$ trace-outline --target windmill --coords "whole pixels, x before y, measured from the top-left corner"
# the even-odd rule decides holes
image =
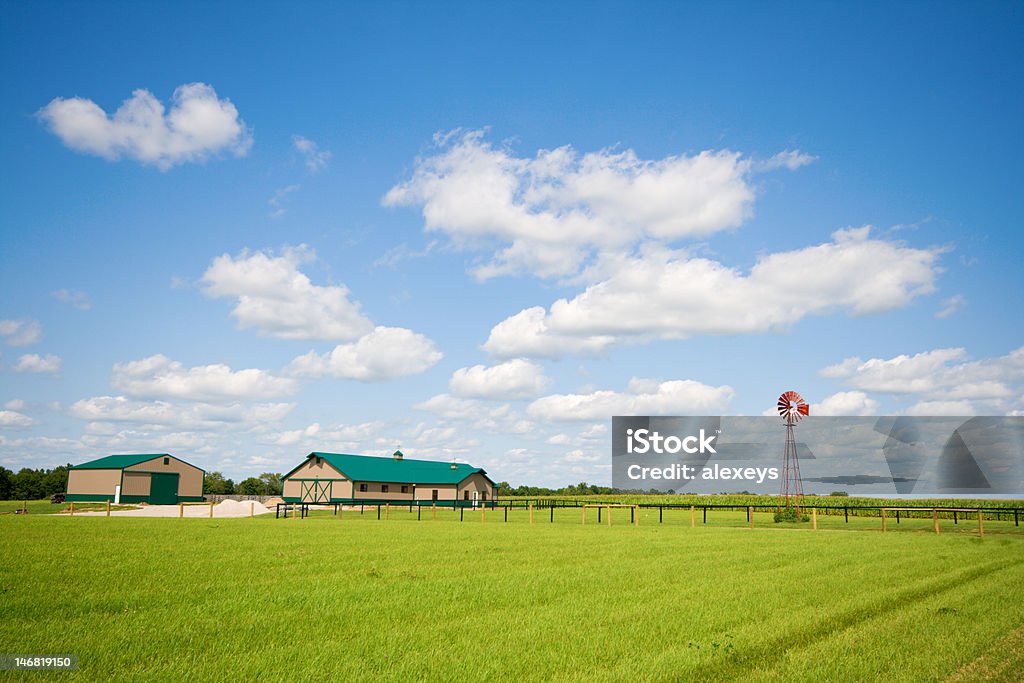
[[[784,453],[783,475],[780,493],[780,497],[785,500],[785,506],[787,511],[793,506],[799,518],[800,503],[803,493],[799,462],[794,434],[794,426],[803,417],[809,415],[809,406],[797,391],[790,390],[783,393],[778,399],[777,408],[786,425],[786,439]]]

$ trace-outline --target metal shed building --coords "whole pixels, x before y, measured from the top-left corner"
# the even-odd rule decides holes
[[[391,457],[386,457],[316,452],[310,453],[304,462],[283,476],[283,500],[294,503],[381,503],[430,505],[435,502],[450,505],[474,505],[495,500],[497,487],[484,470],[467,464],[408,459],[399,450]]]
[[[169,454],[122,454],[108,456],[74,466],[69,470],[66,501],[106,501],[126,503],[174,504],[181,502],[197,502],[203,500],[202,490],[205,471]]]

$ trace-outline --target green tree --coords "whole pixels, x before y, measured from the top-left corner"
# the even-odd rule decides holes
[[[59,466],[46,472],[43,476],[44,497],[49,497],[56,493],[62,493],[66,491],[68,476],[68,471],[71,465],[67,465]]]
[[[12,499],[12,493],[14,473],[1,466],[0,467],[0,500],[8,500]]]
[[[259,478],[251,477],[240,482],[235,488],[235,492],[242,495],[267,495],[263,492],[265,491],[264,484]]]
[[[45,479],[45,470],[40,469],[36,470],[28,468],[23,468],[13,477],[12,494],[12,498],[16,500],[34,500],[41,499],[46,497]]]
[[[203,486],[203,494],[210,494],[231,495],[235,490],[234,484],[231,479],[227,479],[219,472],[210,472],[205,475]]]
[[[259,480],[264,484],[264,493],[261,495],[281,495],[283,489],[282,486],[282,474],[278,473],[264,473],[259,476]]]

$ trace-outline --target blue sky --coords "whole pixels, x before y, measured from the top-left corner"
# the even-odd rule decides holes
[[[820,414],[1022,414],[1024,326],[1021,321],[1024,121],[1024,11],[1019,3],[310,3],[1,3],[0,30],[0,464],[13,469],[81,461],[114,452],[167,451],[234,478],[288,469],[312,449],[383,454],[399,446],[411,457],[466,460],[512,483],[610,482],[608,431],[612,414],[762,414],[785,388],[799,389]]]

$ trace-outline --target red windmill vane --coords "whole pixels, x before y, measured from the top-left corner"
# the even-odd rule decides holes
[[[785,501],[786,508],[795,507],[799,515],[800,504],[803,493],[798,454],[794,434],[794,426],[803,417],[809,415],[809,406],[797,391],[790,390],[785,392],[779,397],[777,406],[780,416],[784,419],[786,427],[786,440],[785,444],[783,474],[780,495]]]

